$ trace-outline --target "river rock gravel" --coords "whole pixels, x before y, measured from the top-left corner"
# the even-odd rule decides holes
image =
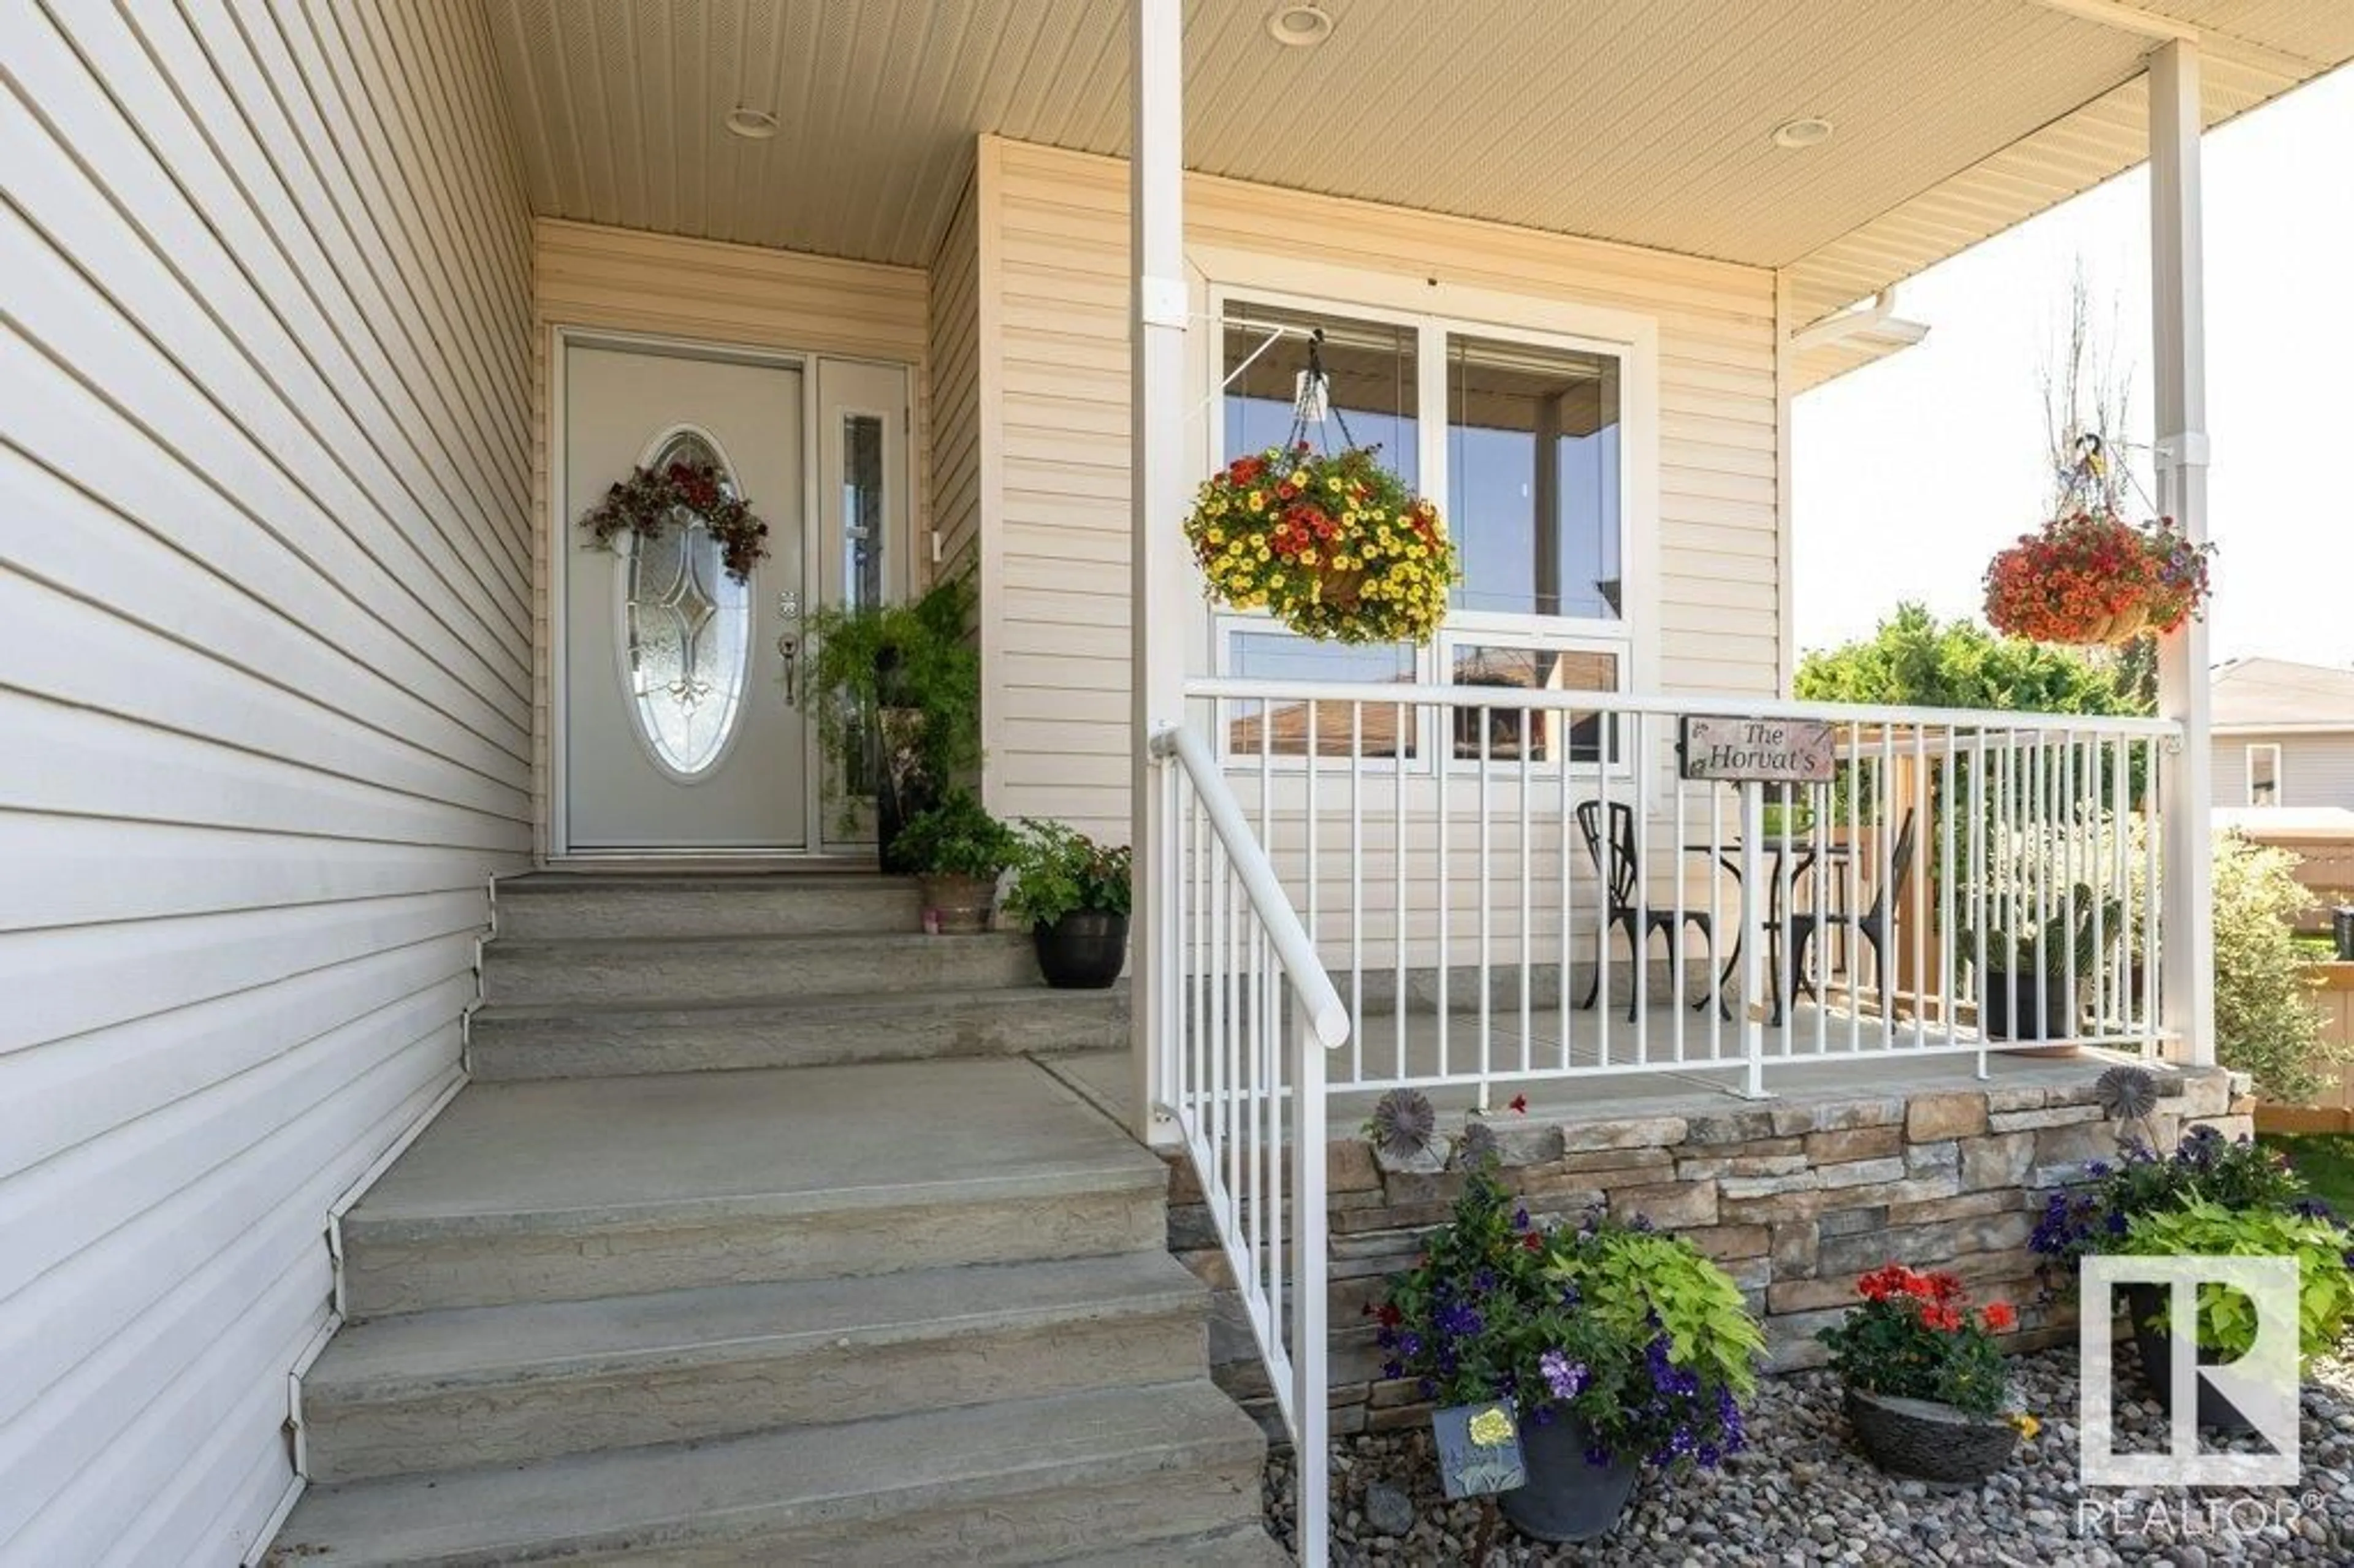
[[[1483,1568],[1535,1564],[1665,1565],[1669,1568],[1804,1568],[1810,1564],[2058,1568],[2160,1563],[2169,1568],[2223,1568],[2223,1564],[2354,1564],[2354,1361],[2323,1362],[2302,1396],[2302,1486],[2293,1489],[2085,1489],[2079,1484],[2076,1359],[2073,1348],[2017,1358],[2012,1363],[2015,1397],[2044,1425],[1984,1486],[1948,1489],[1881,1474],[1851,1446],[1835,1378],[1819,1371],[1766,1380],[1751,1410],[1752,1447],[1714,1473],[1695,1472],[1672,1482],[1649,1473],[1611,1535],[1592,1542],[1553,1548],[1526,1540],[1498,1521]],[[1486,1505],[1441,1498],[1426,1427],[1345,1438],[1334,1445],[1331,1561],[1337,1564],[1472,1564]],[[2163,1450],[2164,1415],[2141,1395],[2126,1351],[2115,1382],[2120,1452]],[[1265,1489],[1270,1530],[1288,1546],[1293,1542],[1295,1480],[1288,1450],[1271,1459]],[[1403,1532],[1381,1531],[1397,1523],[1392,1498],[1365,1506],[1373,1486],[1394,1487],[1412,1501],[1413,1525]]]

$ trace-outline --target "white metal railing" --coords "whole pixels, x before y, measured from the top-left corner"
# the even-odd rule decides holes
[[[1635,695],[1520,686],[1332,684],[1199,680],[1188,683],[1190,747],[1246,802],[1236,828],[1263,853],[1345,998],[1352,1044],[1331,1075],[1333,1091],[1475,1085],[1482,1104],[1496,1083],[1599,1075],[1725,1070],[1753,1095],[1781,1064],[1933,1054],[1987,1052],[2082,1044],[2158,1051],[2159,781],[2180,726],[2147,719]],[[1683,779],[1677,758],[1682,720],[1693,716],[1819,720],[1829,725],[1837,767],[1830,783],[1736,786]],[[1204,967],[1219,910],[1194,906],[1202,929],[1172,928],[1164,974],[1191,977],[1199,1025],[1233,1026],[1232,1008],[1201,1010]]]
[[[1297,1455],[1297,1560],[1320,1568],[1328,1551],[1328,1473],[1325,1054],[1349,1039],[1350,1017],[1212,751],[1200,736],[1181,727],[1152,737],[1151,754],[1162,766],[1164,842],[1157,846],[1146,895],[1159,899],[1159,1053],[1151,1075],[1156,1099],[1173,1117],[1210,1210]]]

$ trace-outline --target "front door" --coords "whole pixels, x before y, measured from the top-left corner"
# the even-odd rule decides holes
[[[565,346],[561,576],[564,594],[563,670],[565,832],[560,848],[574,851],[795,851],[808,846],[810,739],[798,689],[804,564],[803,373],[790,366],[620,348]],[[634,467],[660,468],[678,460],[710,465],[769,526],[767,556],[740,584],[724,571],[718,543],[686,516],[651,544],[624,533],[610,551],[596,546],[576,521]]]

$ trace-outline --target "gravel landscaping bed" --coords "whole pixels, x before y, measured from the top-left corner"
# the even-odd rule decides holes
[[[2078,1485],[2076,1360],[2073,1347],[2015,1359],[2015,1393],[2044,1425],[1985,1487],[1946,1490],[1882,1475],[1850,1446],[1836,1380],[1821,1372],[1766,1380],[1750,1415],[1753,1446],[1713,1473],[1695,1473],[1669,1485],[1649,1475],[1611,1535],[1580,1546],[1543,1547],[1498,1524],[1487,1564],[1735,1565],[1930,1563],[2052,1565],[2354,1563],[2354,1361],[2327,1362],[2303,1396],[2303,1486],[2296,1490],[2092,1490]],[[1479,1502],[1447,1504],[1439,1494],[1426,1427],[1347,1438],[1335,1446],[1332,1562],[1336,1564],[1469,1564],[1484,1510]],[[2121,1452],[2163,1449],[2165,1420],[2123,1366],[2116,1382]],[[1266,1489],[1270,1529],[1288,1546],[1293,1526],[1293,1475],[1288,1452],[1271,1462]],[[1404,1505],[1411,1505],[1411,1528],[1395,1531]]]

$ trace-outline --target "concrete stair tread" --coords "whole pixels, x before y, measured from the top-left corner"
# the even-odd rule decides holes
[[[1203,1287],[1165,1252],[959,1267],[883,1276],[715,1287],[588,1300],[451,1309],[403,1315],[346,1327],[303,1380],[305,1406],[399,1400],[474,1387],[672,1369],[778,1353],[805,1345],[872,1345],[930,1336],[976,1335],[1012,1323],[1049,1326],[1111,1313],[1167,1311],[1200,1303]]]
[[[482,1220],[506,1229],[593,1218],[622,1221],[906,1204],[921,1195],[946,1203],[1023,1192],[1149,1186],[1166,1179],[1161,1163],[1059,1081],[1023,1059],[960,1060],[470,1085],[346,1216],[347,1227]]]
[[[1151,1542],[1149,1560],[1154,1568],[1293,1568],[1295,1559],[1270,1536],[1261,1523],[1252,1520],[1230,1530],[1189,1540]],[[1133,1568],[1140,1560],[1138,1548],[1131,1545],[1055,1559],[1049,1568]]]
[[[943,1510],[994,1512],[1013,1498],[1217,1465],[1255,1464],[1265,1440],[1252,1421],[1206,1381],[1075,1394],[769,1433],[705,1443],[608,1451],[555,1460],[313,1489],[297,1508],[272,1550],[288,1563],[459,1564],[627,1552],[635,1560],[724,1561],[709,1552],[731,1540],[782,1539],[800,1528],[832,1531],[872,1524],[873,1554],[827,1555],[826,1561],[910,1562],[892,1537],[895,1518]],[[1072,1554],[1043,1541],[964,1560],[1037,1562]],[[1256,1490],[1235,1509],[1257,1507]]]
[[[721,893],[743,889],[784,888],[819,893],[829,890],[915,889],[917,878],[854,871],[836,864],[803,871],[757,869],[693,871],[538,871],[498,881],[498,897],[558,895],[587,891],[712,891]]]
[[[1012,949],[1031,950],[1034,942],[1029,931],[991,931],[935,935],[917,930],[879,932],[850,931],[657,935],[538,938],[500,937],[486,947],[486,955],[514,959],[559,956],[587,964],[602,958],[629,958],[653,952],[725,953],[737,950],[755,958],[785,949],[818,963],[833,952],[870,952],[879,948],[911,953]]]
[[[669,1001],[486,1003],[473,1014],[475,1023],[537,1022],[589,1017],[628,1023],[657,1023],[676,1020],[765,1020],[786,1023],[907,1010],[966,1007],[1044,1008],[1074,1011],[1127,1005],[1127,985],[1107,990],[1055,989],[1041,981],[1031,987],[944,990],[887,994],[861,991]]]

